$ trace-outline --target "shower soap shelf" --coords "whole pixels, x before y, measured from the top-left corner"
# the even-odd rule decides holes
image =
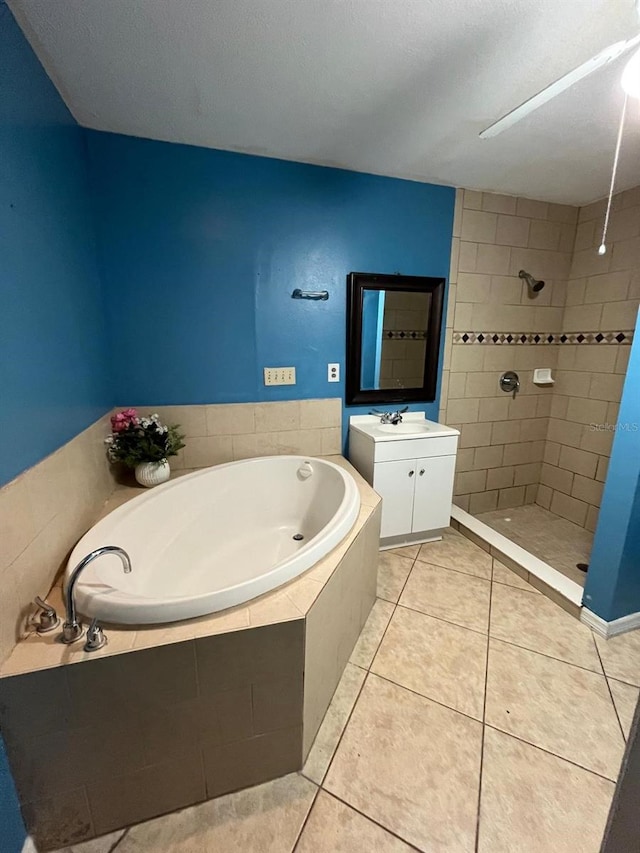
[[[552,377],[550,368],[539,368],[534,370],[533,380],[534,384],[539,385],[552,385],[556,382]]]

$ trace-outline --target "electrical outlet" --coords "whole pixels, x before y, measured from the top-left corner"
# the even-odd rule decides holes
[[[265,386],[280,385],[296,385],[296,371],[295,367],[264,367],[264,382]]]
[[[329,363],[327,366],[328,373],[327,378],[328,382],[340,382],[340,363]]]

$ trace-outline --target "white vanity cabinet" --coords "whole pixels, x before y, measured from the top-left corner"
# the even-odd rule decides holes
[[[349,460],[383,498],[381,534],[382,548],[438,539],[450,522],[458,431],[434,422],[426,421],[421,413],[408,413],[400,425],[382,424],[376,416],[353,416],[350,420],[349,443]]]

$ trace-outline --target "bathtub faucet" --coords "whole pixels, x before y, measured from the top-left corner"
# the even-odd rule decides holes
[[[80,639],[83,634],[83,628],[77,617],[74,596],[75,585],[80,574],[92,561],[105,554],[110,553],[117,554],[121,559],[125,573],[130,573],[132,569],[130,557],[125,550],[118,546],[108,545],[99,548],[91,552],[81,560],[72,572],[67,583],[65,596],[66,618],[63,625],[61,641],[66,644],[70,644]],[[93,634],[100,630],[95,619],[91,625]],[[93,643],[97,642],[94,636]]]
[[[381,424],[391,424],[396,425],[402,422],[402,415],[409,409],[406,405],[403,409],[392,412],[381,412],[375,409],[371,410],[370,414],[380,417]]]

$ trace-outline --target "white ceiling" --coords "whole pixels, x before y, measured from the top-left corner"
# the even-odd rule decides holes
[[[631,0],[9,0],[9,5],[77,121],[86,127],[143,137],[251,153],[399,177],[495,191],[567,203],[585,203],[606,195],[622,97],[618,81],[625,59],[595,74],[495,139],[479,140],[478,132],[556,78],[615,41],[634,35],[640,26]],[[621,189],[640,184],[640,109],[633,109],[624,145],[619,184]]]

